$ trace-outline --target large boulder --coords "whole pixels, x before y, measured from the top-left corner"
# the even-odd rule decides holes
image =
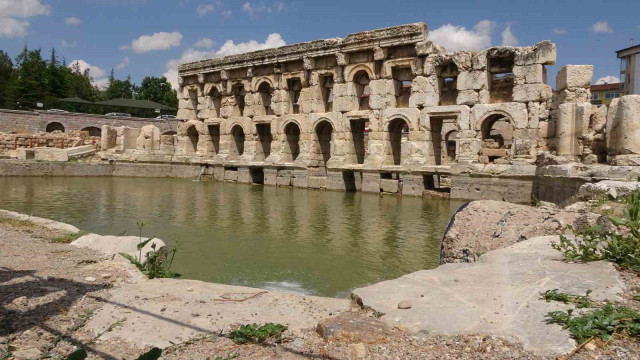
[[[140,242],[140,238],[136,236],[116,236],[92,234],[88,234],[79,238],[71,243],[72,246],[88,248],[99,251],[108,255],[113,255],[123,253],[127,254],[138,259],[141,253],[142,255],[142,263],[146,263],[146,254],[154,250],[152,246],[155,244],[155,251],[158,251],[166,246],[162,240],[155,238],[144,246],[141,252],[136,248]],[[142,242],[148,239],[142,238]]]
[[[620,196],[628,195],[635,191],[640,190],[640,182],[636,181],[621,181],[606,180],[595,183],[587,183],[580,186],[578,193],[578,197],[583,200],[588,200],[606,198],[616,199]]]
[[[535,207],[490,200],[480,200],[465,204],[453,216],[444,236],[441,247],[441,263],[464,262],[475,262],[479,256],[489,251],[506,247],[530,238],[541,236],[564,234],[567,230],[567,225],[571,225],[578,232],[586,227],[606,222],[606,218],[599,215],[583,211],[560,209],[549,207]]]

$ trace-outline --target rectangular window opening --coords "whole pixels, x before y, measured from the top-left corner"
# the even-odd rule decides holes
[[[288,86],[291,105],[291,113],[296,114],[300,113],[300,97],[302,86],[301,80],[297,78],[289,79],[287,81]]]

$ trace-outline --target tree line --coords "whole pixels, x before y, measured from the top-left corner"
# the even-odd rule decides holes
[[[145,77],[139,86],[132,82],[130,76],[123,80],[115,78],[112,68],[106,89],[93,85],[93,79],[89,69],[82,70],[77,62],[67,65],[64,58],[60,59],[53,48],[48,59],[43,59],[41,49],[29,50],[26,45],[20,54],[14,60],[4,51],[0,49],[0,108],[20,110],[46,109],[55,108],[70,111],[100,114],[115,111],[130,113],[134,116],[152,117],[155,110],[117,108],[88,104],[77,104],[58,101],[63,98],[75,97],[92,102],[123,98],[154,101],[176,109],[178,104],[176,92],[165,77]],[[39,107],[40,102],[43,106]]]

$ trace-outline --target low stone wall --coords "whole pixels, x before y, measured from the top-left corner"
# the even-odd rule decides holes
[[[66,148],[84,145],[93,145],[98,151],[100,148],[100,137],[94,136],[90,136],[88,132],[74,131],[67,133],[58,132],[50,133],[41,132],[35,133],[8,134],[0,133],[0,155],[8,155],[12,157],[16,156],[15,150],[25,148],[32,148],[47,147],[64,149]]]
[[[200,168],[198,165],[154,164],[117,163],[73,162],[46,162],[11,160],[0,160],[0,176],[69,176],[90,177],[113,176],[136,177],[157,177],[180,178],[193,178],[198,175]]]

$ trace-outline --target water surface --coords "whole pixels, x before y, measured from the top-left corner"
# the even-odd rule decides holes
[[[137,235],[136,221],[145,221],[144,236],[157,236],[169,244],[179,239],[179,249],[173,269],[188,278],[221,283],[251,286],[327,296],[345,296],[350,289],[383,280],[395,278],[407,273],[437,266],[441,237],[451,215],[462,202],[367,194],[309,190],[173,179],[56,177],[52,178],[24,177],[0,177],[0,208],[61,221],[94,233],[116,235],[126,230],[128,235]]]

